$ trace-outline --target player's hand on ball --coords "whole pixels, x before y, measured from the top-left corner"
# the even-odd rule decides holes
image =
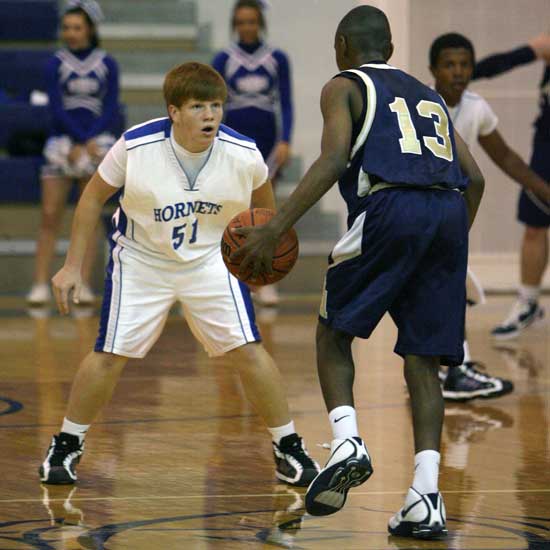
[[[278,227],[269,222],[276,215],[273,210],[262,208],[253,208],[241,212],[233,217],[227,225],[223,233],[221,241],[221,250],[223,261],[230,272],[243,282],[258,286],[275,283],[285,277],[292,269],[298,257],[299,251],[299,245],[296,231],[291,229],[282,234]]]
[[[248,280],[252,283],[264,273],[271,275],[273,271],[272,266],[273,256],[278,243],[279,237],[269,226],[269,224],[259,226],[251,227],[232,228],[231,232],[239,236],[246,238],[246,242],[239,249],[232,253],[231,257],[231,261],[236,262],[240,262],[239,274],[244,277],[248,273],[250,273]]]

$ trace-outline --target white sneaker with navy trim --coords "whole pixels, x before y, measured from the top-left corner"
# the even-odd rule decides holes
[[[318,516],[330,515],[338,511],[344,506],[349,489],[360,485],[366,481],[373,473],[370,457],[363,441],[359,436],[347,439],[336,439],[332,441],[331,448],[332,452],[325,466],[312,482],[307,491],[305,500],[307,513]]]
[[[442,497],[440,492],[427,494],[422,494],[411,487],[406,495],[404,507],[389,520],[388,529],[389,533],[396,536],[411,537],[421,539],[439,539],[447,536],[446,521],[446,512]]]
[[[505,319],[503,323],[497,326],[491,331],[491,335],[498,340],[504,340],[517,337],[522,331],[531,326],[538,324],[544,317],[545,313],[543,308],[536,301],[527,303],[518,300],[513,306],[509,316]]]

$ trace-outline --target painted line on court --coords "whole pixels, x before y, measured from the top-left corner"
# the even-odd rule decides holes
[[[71,498],[71,502],[80,501],[122,501],[155,500],[175,500],[224,498],[228,499],[239,498],[261,498],[286,496],[279,493],[267,493],[263,494],[240,494],[218,495],[206,495],[202,494],[194,495],[173,495],[159,496],[95,497],[75,497]],[[475,490],[455,490],[441,491],[445,494],[505,494],[528,493],[550,493],[550,489],[499,489]],[[368,492],[354,492],[349,494],[348,497],[365,496],[405,495],[405,491],[370,491]],[[0,499],[0,503],[8,504],[7,503],[42,502],[44,498],[28,498],[24,499]],[[66,502],[66,498],[48,498],[49,502]]]

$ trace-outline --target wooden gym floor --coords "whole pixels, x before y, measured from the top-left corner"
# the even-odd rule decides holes
[[[98,323],[93,311],[79,310],[74,317],[62,318],[39,309],[29,316],[20,298],[0,298],[1,383],[0,388],[0,549],[132,549],[246,549],[273,548],[361,550],[409,549],[550,549],[550,331],[547,323],[532,329],[517,339],[494,348],[487,333],[505,315],[513,297],[490,297],[487,305],[469,312],[469,334],[473,357],[485,363],[489,372],[513,379],[517,389],[513,394],[497,399],[446,406],[441,484],[448,512],[449,538],[442,542],[423,542],[387,537],[386,521],[399,507],[412,476],[412,440],[408,407],[399,358],[392,353],[396,330],[386,318],[369,342],[359,342],[355,350],[357,358],[356,396],[361,432],[373,457],[375,473],[368,482],[350,493],[347,505],[340,513],[324,518],[309,517],[303,510],[303,492],[275,482],[269,440],[258,418],[243,400],[238,381],[222,360],[210,361],[194,341],[183,321],[176,314],[170,319],[160,340],[146,360],[130,362],[112,400],[89,433],[76,487],[41,487],[36,473],[53,433],[58,431],[76,364],[93,343]],[[331,438],[315,370],[314,355],[315,303],[285,303],[277,312],[260,313],[261,330],[284,375],[295,421],[311,452],[323,464],[329,453],[320,446]],[[550,310],[548,296],[542,302]]]

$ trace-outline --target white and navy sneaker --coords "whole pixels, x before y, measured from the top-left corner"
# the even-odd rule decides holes
[[[344,440],[338,439],[333,440],[331,446],[331,455],[325,466],[312,482],[306,493],[306,509],[309,514],[317,516],[323,516],[332,514],[338,511],[344,506],[349,489],[360,485],[366,481],[373,473],[370,457],[363,441],[358,436]]]
[[[40,479],[42,483],[51,484],[73,484],[77,479],[75,468],[79,461],[84,449],[84,444],[80,445],[78,436],[76,436],[62,432],[58,435],[54,435],[45,459],[39,469]]]
[[[491,335],[496,339],[503,340],[517,337],[521,331],[543,319],[544,315],[544,309],[536,302],[525,303],[517,301],[514,305],[509,315],[502,324],[498,325],[491,331]]]
[[[442,384],[442,391],[444,399],[454,401],[465,401],[477,398],[492,398],[504,395],[513,391],[514,387],[513,383],[509,380],[489,375],[479,370],[482,366],[480,363],[469,361],[457,367],[450,367],[446,377]]]
[[[421,539],[439,539],[447,536],[446,521],[446,512],[441,493],[432,493],[423,495],[411,487],[406,495],[404,507],[390,519],[388,525],[388,530],[391,535],[406,537],[411,537]]]
[[[278,479],[290,485],[299,486],[303,487],[308,486],[318,473],[320,468],[316,461],[311,458],[308,453],[301,437],[296,433],[283,437],[280,441],[278,445],[273,442],[273,451],[276,468],[275,474]]]

